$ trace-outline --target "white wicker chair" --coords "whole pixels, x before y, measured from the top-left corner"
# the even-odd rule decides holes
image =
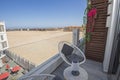
[[[55,75],[47,74],[39,74],[37,75],[33,75],[25,77],[24,77],[18,80],[54,80]]]
[[[69,65],[72,65],[72,63],[74,60],[76,61],[80,64],[79,65],[84,63],[86,60],[86,58],[83,52],[76,46],[75,45],[65,41],[63,41],[59,43],[58,48],[60,55],[65,62]],[[72,60],[71,62],[69,58],[70,57],[74,57],[70,59],[72,59]],[[78,58],[80,59],[77,59]],[[76,59],[77,60],[75,60],[75,59]]]

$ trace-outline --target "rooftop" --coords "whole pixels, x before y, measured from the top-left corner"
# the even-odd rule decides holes
[[[12,74],[11,71],[6,69],[6,67],[7,63],[10,67],[11,68],[16,67],[14,66],[18,66],[18,64],[17,64],[12,60],[6,56],[6,58],[8,61],[4,63],[4,64],[0,69],[0,73],[2,73],[6,72],[10,73],[9,78],[8,76],[7,80],[16,79],[17,79],[23,75],[24,69],[21,67],[19,71],[16,73]]]

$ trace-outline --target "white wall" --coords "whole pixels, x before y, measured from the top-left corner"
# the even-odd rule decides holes
[[[110,17],[108,17],[106,27],[108,27],[107,39],[106,44],[105,52],[103,64],[103,68],[104,72],[108,72],[110,60],[112,52],[112,48],[113,44],[114,36],[115,29],[118,16],[118,10],[119,12],[118,7],[120,1],[118,0],[113,0],[112,3],[111,5],[110,3],[108,10],[108,14],[110,14]]]

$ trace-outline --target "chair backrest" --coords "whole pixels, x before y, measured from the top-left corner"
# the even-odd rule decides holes
[[[79,64],[79,65],[84,63],[86,60],[86,58],[84,54],[78,47],[74,45],[69,43],[70,42],[63,41],[59,43],[58,48],[60,55],[65,62],[70,65],[72,65],[72,61],[77,61],[78,60]],[[79,60],[76,58],[81,58],[81,61]],[[70,58],[74,60],[70,61]]]
[[[46,74],[40,74],[36,75],[33,75],[21,78],[18,80],[53,80],[55,76],[56,75]]]

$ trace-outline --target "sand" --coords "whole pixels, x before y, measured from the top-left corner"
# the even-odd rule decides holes
[[[72,42],[72,32],[55,31],[9,31],[11,32],[7,32],[9,46],[9,50],[18,55],[25,58],[26,59],[36,64],[37,65],[41,64],[42,63],[51,57],[58,53],[58,43],[61,41],[65,41]]]

